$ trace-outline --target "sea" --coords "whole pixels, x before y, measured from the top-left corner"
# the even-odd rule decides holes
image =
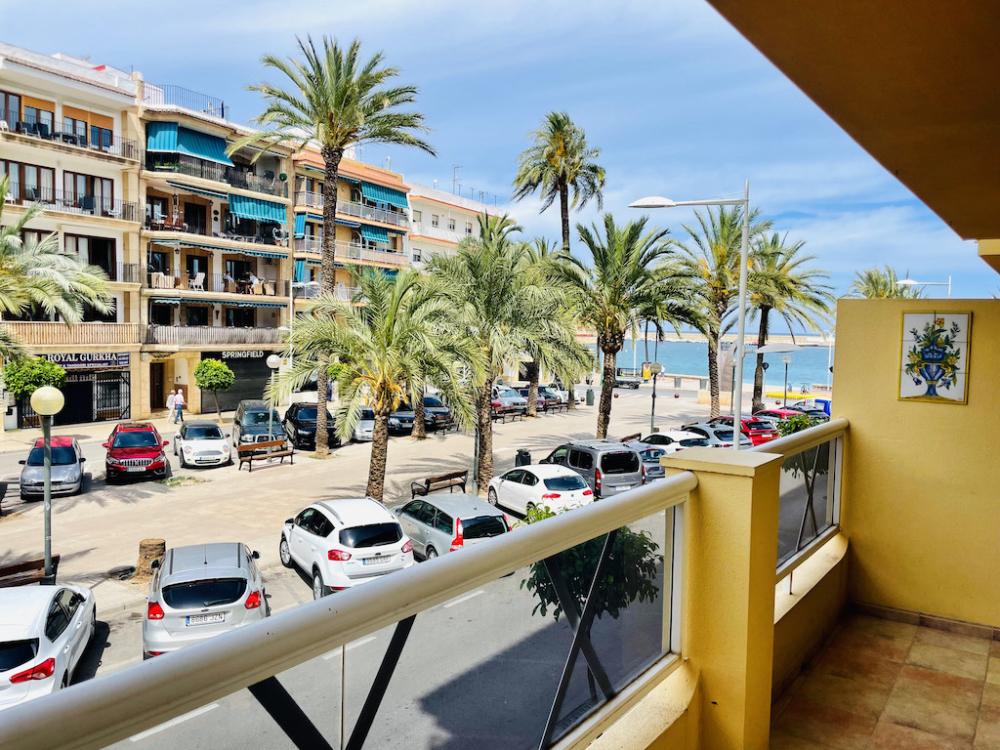
[[[770,366],[765,371],[765,388],[782,388],[784,381],[783,356],[792,357],[788,367],[788,387],[797,389],[832,383],[832,374],[828,368],[832,363],[833,351],[827,346],[804,346],[799,350],[787,354],[777,353],[765,353],[765,362]],[[663,373],[704,377],[708,376],[707,341],[667,341],[656,344],[651,339],[648,345],[649,361],[657,361],[663,366]],[[629,368],[633,366],[633,341],[626,339],[623,349],[617,356],[617,367]],[[744,383],[753,384],[756,359],[753,348],[748,346],[744,367]],[[641,367],[645,357],[645,343],[640,339],[635,342],[635,357],[636,367]]]

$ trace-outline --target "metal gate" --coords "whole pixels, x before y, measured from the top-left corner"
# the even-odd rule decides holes
[[[54,418],[54,425],[66,425],[93,422],[126,420],[131,418],[130,389],[130,371],[103,371],[69,372],[62,390],[65,397],[65,406]],[[30,406],[30,400],[26,398],[18,400],[18,427],[40,427],[39,417]]]

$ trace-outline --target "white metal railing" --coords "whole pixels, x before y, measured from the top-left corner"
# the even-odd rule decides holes
[[[485,543],[389,575],[375,581],[299,607],[180,650],[4,711],[0,723],[0,746],[6,750],[80,750],[103,747],[159,725],[404,620],[469,592],[529,565],[666,510],[665,542],[663,608],[671,608],[663,624],[664,651],[647,671],[651,672],[679,651],[681,593],[683,506],[698,483],[694,473],[684,472],[671,477],[504,534]],[[612,701],[600,705],[620,710]],[[630,682],[644,678],[639,673]]]
[[[401,211],[384,209],[353,201],[337,200],[337,213],[348,216],[404,227],[409,224],[409,219],[406,213]],[[295,204],[316,208],[323,208],[325,200],[323,193],[307,191],[298,191],[295,195]]]
[[[356,243],[337,241],[335,245],[335,260],[346,262],[361,260],[368,262],[399,266],[406,265],[408,261],[407,253],[376,249]],[[322,240],[314,237],[304,237],[294,239],[294,248],[296,252],[322,253]]]

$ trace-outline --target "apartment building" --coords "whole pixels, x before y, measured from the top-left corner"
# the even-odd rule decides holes
[[[484,214],[497,215],[502,213],[495,207],[430,187],[415,184],[410,187],[411,218],[412,222],[409,238],[410,254],[413,263],[419,267],[435,254],[453,252],[462,239],[479,231],[479,217]]]

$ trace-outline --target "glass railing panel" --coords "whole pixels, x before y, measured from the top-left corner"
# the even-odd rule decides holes
[[[836,481],[838,439],[834,439],[796,454],[785,456],[780,479],[779,529],[777,562],[779,566],[804,548],[835,523],[834,491]]]

